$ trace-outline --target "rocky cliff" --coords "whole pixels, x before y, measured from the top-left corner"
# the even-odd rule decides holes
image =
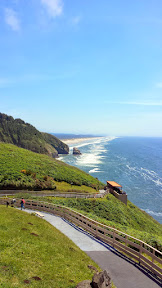
[[[78,148],[74,147],[73,150],[73,155],[81,155],[82,154]]]
[[[69,153],[69,149],[68,145],[59,140],[58,138],[50,134],[46,133],[42,133],[43,137],[47,143],[48,143],[53,147],[56,149],[59,154],[67,154]]]

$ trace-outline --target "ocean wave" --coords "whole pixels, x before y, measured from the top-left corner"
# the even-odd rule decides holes
[[[116,155],[116,159],[117,158],[123,161],[127,160],[128,159],[122,156]]]
[[[100,168],[95,168],[93,169],[92,169],[88,172],[90,173],[94,173],[103,172],[98,169]]]
[[[87,139],[87,141],[74,144],[82,153],[78,158],[71,155],[64,156],[65,162],[81,169],[93,176],[104,182],[109,179],[113,179],[123,185],[124,190],[127,192],[129,200],[139,207],[143,207],[146,212],[156,219],[161,221],[162,213],[160,205],[162,198],[162,168],[160,159],[161,155],[161,150],[157,150],[157,163],[147,148],[142,144],[141,139],[134,141],[134,145],[130,146],[132,139],[117,139],[113,142],[112,140],[118,137],[106,137],[98,139]],[[70,146],[70,154],[71,152],[74,146]],[[153,151],[156,151],[156,146]]]
[[[91,145],[90,149],[92,152],[96,150],[98,153],[104,153],[108,151],[107,148],[106,150],[104,145],[99,143],[100,144],[96,144],[96,143],[92,145]]]
[[[147,169],[142,167],[138,168],[139,167],[133,167],[128,164],[126,166],[129,170],[130,172],[134,172],[134,176],[136,177],[135,173],[141,176],[145,180],[149,180],[155,183],[156,186],[158,186],[162,187],[162,179],[155,171]]]
[[[102,160],[100,160],[104,158],[104,156],[99,155],[96,153],[97,154],[85,153],[83,154],[78,158],[76,160],[76,164],[80,166],[85,166],[94,167],[94,165],[98,164],[102,164]]]
[[[82,147],[94,144],[105,143],[106,143],[115,139],[119,137],[114,136],[110,136],[108,137],[102,137],[98,139],[93,139],[92,137],[92,140],[85,141],[87,140],[84,141],[86,142],[81,142],[76,144],[75,147]]]
[[[143,168],[141,166],[141,171],[144,171],[150,175],[154,177],[157,177],[158,176],[156,172],[152,170],[147,170],[149,169]]]
[[[161,217],[162,217],[162,213],[160,212],[155,212],[148,209],[141,209],[143,210],[147,213],[154,216]]]
[[[137,168],[136,167],[132,167],[128,164],[125,166],[131,171],[139,172]]]
[[[80,150],[82,154],[81,156],[76,159],[76,165],[78,166],[93,167],[93,169],[95,165],[102,164],[105,157],[106,156],[102,154],[105,154],[107,151],[107,149],[105,149],[105,145],[106,145],[108,141],[110,141],[116,138],[117,137],[102,137],[104,138],[92,140],[91,142],[82,143],[76,146],[77,148],[78,146]],[[80,149],[81,148],[87,145],[90,145],[90,147],[88,147],[88,151],[90,153],[83,152],[86,151],[87,151],[87,149]]]

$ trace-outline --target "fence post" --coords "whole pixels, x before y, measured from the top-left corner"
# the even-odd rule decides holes
[[[115,246],[115,231],[113,229],[113,249]]]
[[[154,263],[155,250],[153,248],[152,259],[152,263]]]
[[[125,237],[125,246],[127,246],[127,234]]]
[[[140,266],[142,252],[143,243],[140,241],[140,245],[139,254],[139,264]]]
[[[96,234],[96,238],[98,238],[99,233],[98,232],[98,227],[99,226],[95,225],[96,229],[95,236]]]
[[[66,217],[65,208],[63,206],[62,210],[64,219],[66,219]]]

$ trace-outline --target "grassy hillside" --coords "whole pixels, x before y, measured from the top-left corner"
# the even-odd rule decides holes
[[[34,153],[25,149],[19,148],[15,145],[0,143],[0,189],[18,189],[41,190],[48,190],[57,188],[57,182],[61,182],[63,181],[69,184],[67,189],[73,189],[73,185],[79,186],[84,185],[83,190],[86,191],[85,186],[93,188],[93,192],[103,187],[103,184],[88,174],[74,167],[68,165],[58,160],[52,158],[46,155]]]
[[[69,153],[69,147],[61,141],[55,137],[49,134],[39,132],[36,128],[20,119],[14,119],[13,117],[0,113],[0,140],[1,142],[10,143],[15,145],[32,151],[38,153],[47,154],[53,157],[57,157],[58,153],[67,154]]]
[[[8,208],[0,205],[0,252],[0,287],[7,288],[13,288],[11,287],[22,288],[28,286],[32,288],[74,288],[77,283],[86,279],[91,279],[94,272],[89,269],[87,265],[92,265],[99,269],[95,263],[83,252],[68,238],[44,220],[34,216],[10,207]]]
[[[141,210],[129,201],[127,206],[113,196],[113,195],[109,194],[106,198],[102,199],[74,199],[52,198],[45,199],[53,203],[58,204],[64,205],[80,212],[97,221],[120,230],[126,233],[142,240],[159,250],[162,251],[162,225],[155,220],[149,215],[145,212]]]

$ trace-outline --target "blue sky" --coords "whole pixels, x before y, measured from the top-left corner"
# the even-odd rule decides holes
[[[0,112],[11,115],[15,118],[20,118],[33,125],[38,129],[46,132],[92,134],[125,136],[162,136],[162,0],[138,0],[134,1],[118,0],[104,0],[100,1],[88,0],[0,0]]]

